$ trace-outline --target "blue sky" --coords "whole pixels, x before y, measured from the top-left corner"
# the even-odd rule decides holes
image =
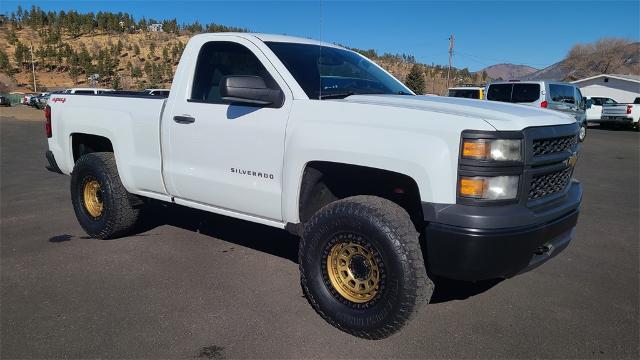
[[[640,1],[325,1],[159,1],[155,0],[67,1],[62,0],[30,1],[1,0],[0,13],[11,13],[19,4],[25,9],[34,4],[46,10],[109,11],[131,13],[137,18],[177,18],[179,23],[198,21],[245,27],[257,32],[276,33],[308,37],[365,49],[374,48],[379,52],[404,53],[413,54],[421,63],[447,64],[448,34],[455,34],[454,66],[461,68],[466,67],[474,71],[495,63],[508,62],[542,68],[561,60],[573,44],[591,42],[602,37],[620,37],[640,41]]]

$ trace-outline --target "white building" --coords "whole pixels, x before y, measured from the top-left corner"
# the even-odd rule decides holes
[[[606,97],[611,98],[620,103],[631,103],[635,98],[640,96],[640,75],[629,75],[603,74],[571,82],[577,85],[580,89],[583,95],[587,97]]]
[[[164,29],[163,28],[162,24],[158,23],[156,23],[148,25],[147,30],[151,32],[160,32]]]

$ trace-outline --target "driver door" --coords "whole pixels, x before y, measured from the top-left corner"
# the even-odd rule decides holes
[[[223,41],[203,41],[198,56],[188,67],[192,80],[186,89],[179,89],[171,108],[167,109],[162,129],[163,173],[168,192],[176,198],[215,207],[221,209],[278,221],[282,220],[282,172],[285,138],[285,131],[292,99],[289,89],[258,47],[246,39],[225,36]],[[280,106],[253,106],[225,101],[220,96],[220,78],[232,75],[261,76],[269,88],[282,90],[286,101]]]

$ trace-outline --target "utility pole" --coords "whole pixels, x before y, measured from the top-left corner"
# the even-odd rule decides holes
[[[452,58],[454,46],[454,39],[455,39],[453,34],[451,34],[449,38],[449,52],[448,50],[449,56],[449,65],[447,75],[447,90],[450,86],[450,76],[452,65]]]
[[[31,56],[32,72],[33,76],[33,80],[34,92],[37,92],[36,77],[35,73],[35,69],[33,53],[33,46],[31,42],[30,50]]]

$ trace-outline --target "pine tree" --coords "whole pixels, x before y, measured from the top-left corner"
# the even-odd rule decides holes
[[[424,94],[425,84],[424,75],[420,65],[414,64],[411,69],[405,80],[405,85],[411,89],[411,90],[417,94]]]
[[[76,52],[72,53],[68,61],[70,66],[69,70],[69,74],[72,79],[74,83],[74,85],[77,85],[79,76],[82,72],[79,55]]]
[[[7,74],[11,75],[13,71],[10,64],[8,55],[6,54],[4,50],[0,49],[0,71]]]
[[[164,45],[162,53],[163,62],[165,63],[169,63],[170,61],[168,47]]]

